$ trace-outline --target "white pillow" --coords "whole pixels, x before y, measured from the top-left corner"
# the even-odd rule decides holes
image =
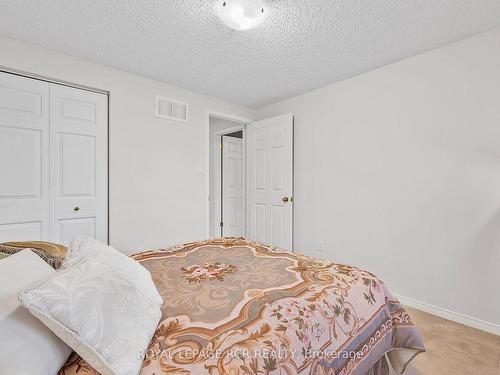
[[[124,375],[139,374],[143,360],[139,354],[146,350],[161,318],[160,307],[145,295],[141,285],[135,281],[144,277],[139,268],[128,267],[122,268],[110,262],[105,262],[97,258],[85,258],[73,267],[60,271],[55,275],[19,295],[21,303],[102,375]],[[150,289],[155,287],[151,282]]]
[[[61,269],[65,269],[75,265],[85,258],[98,259],[132,274],[134,274],[134,281],[138,288],[156,304],[161,307],[163,303],[163,299],[158,292],[151,277],[150,272],[138,262],[129,257],[110,246],[91,238],[80,236],[70,244],[67,255],[62,264]]]
[[[31,285],[54,275],[56,271],[31,250],[27,249],[0,260],[0,374],[33,375],[39,375],[56,374],[65,363],[72,350],[43,324],[19,304],[18,293]]]

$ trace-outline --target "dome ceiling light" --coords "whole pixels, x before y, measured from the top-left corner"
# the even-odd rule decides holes
[[[217,15],[225,25],[236,30],[247,30],[256,27],[264,21],[268,13],[268,9],[265,5],[264,0],[218,0],[215,6],[215,10]]]

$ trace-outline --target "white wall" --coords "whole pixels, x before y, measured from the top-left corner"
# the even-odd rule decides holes
[[[295,112],[295,244],[299,251],[361,266],[379,274],[396,293],[489,322],[500,324],[500,212],[500,29],[365,74],[262,109],[259,118],[287,112]],[[253,110],[23,43],[0,37],[0,65],[110,91],[110,242],[126,252],[206,237],[208,207],[206,174],[198,175],[196,170],[207,166],[208,133],[206,122],[207,109],[253,118],[257,117]],[[153,118],[154,98],[156,94],[187,101],[191,107],[189,124]],[[325,241],[327,249],[321,253],[315,251],[318,239]]]
[[[407,297],[492,323],[500,324],[500,133],[500,30],[491,32],[435,50],[264,108],[259,114],[261,118],[288,112],[295,113],[295,249],[314,255],[356,265],[372,271],[384,279],[392,290]],[[321,253],[316,251],[318,239],[325,241],[327,250]]]
[[[208,148],[207,110],[211,110],[253,118],[254,110],[124,72],[6,38],[0,37],[0,66],[6,67],[110,91],[110,226],[110,243],[126,252],[206,238],[207,234],[208,200],[208,178],[205,172]],[[178,122],[154,118],[154,100],[156,95],[175,98],[189,103],[189,123]],[[203,174],[196,174],[201,167]]]

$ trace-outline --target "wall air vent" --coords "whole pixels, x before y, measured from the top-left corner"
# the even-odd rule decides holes
[[[155,105],[155,116],[159,118],[169,119],[178,121],[187,122],[188,118],[188,104],[186,103],[164,97],[156,96]]]

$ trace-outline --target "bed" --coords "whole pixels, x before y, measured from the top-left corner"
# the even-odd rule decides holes
[[[154,282],[164,301],[161,321],[144,356],[141,375],[180,374],[253,374],[344,374],[389,374],[389,362],[396,371],[403,372],[408,362],[424,350],[423,342],[405,309],[388,290],[382,281],[369,272],[351,266],[334,263],[240,239],[216,239],[139,253],[132,256],[150,271]],[[82,359],[73,353],[58,375],[94,375],[98,374]]]

